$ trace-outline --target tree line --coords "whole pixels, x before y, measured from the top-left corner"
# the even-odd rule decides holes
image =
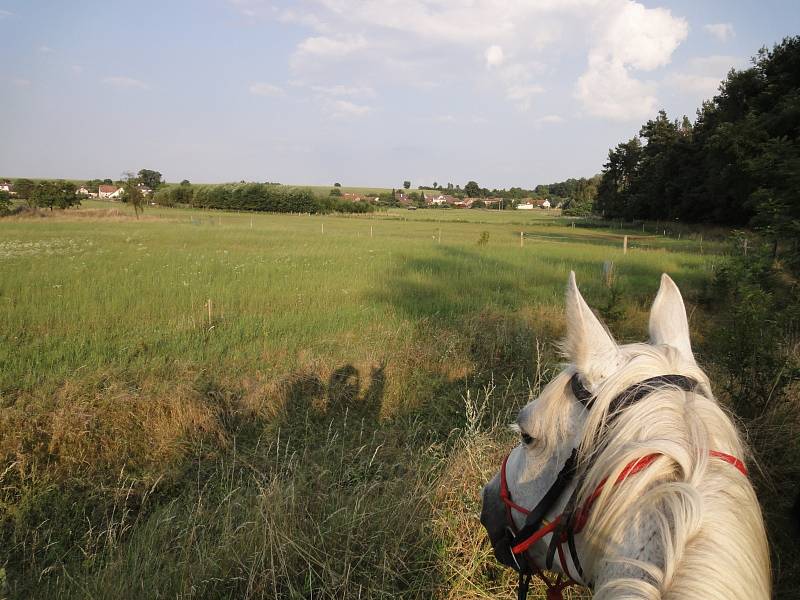
[[[155,192],[153,199],[157,204],[168,206],[186,205],[198,208],[250,211],[308,213],[351,212],[369,212],[375,209],[368,202],[351,202],[334,196],[318,197],[310,189],[286,187],[269,183],[252,183],[197,185],[191,185],[187,180],[179,185],[164,186]]]
[[[703,103],[693,124],[688,118],[670,120],[663,111],[642,126],[638,135],[610,150],[602,174],[595,205],[596,210],[607,218],[679,220],[754,227],[770,238],[777,252],[779,242],[797,255],[800,234],[800,36],[786,38],[771,49],[762,48],[754,58],[751,68],[730,71],[712,100]]]

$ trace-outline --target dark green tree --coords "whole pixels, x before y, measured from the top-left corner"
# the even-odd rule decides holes
[[[22,178],[15,180],[13,189],[16,193],[18,198],[29,200],[36,184],[31,179]]]
[[[4,191],[0,191],[0,214],[4,214],[10,211],[13,205],[9,192]]]
[[[163,182],[161,173],[153,170],[145,169],[141,169],[138,173],[138,177],[139,181],[155,191]]]
[[[411,181],[409,180],[405,180],[403,183],[403,187],[406,189],[410,189],[411,185]]]
[[[479,185],[474,181],[470,181],[464,186],[464,190],[468,197],[479,197],[482,195],[482,191]]]
[[[65,209],[73,206],[80,205],[80,199],[76,194],[76,188],[73,183],[60,180],[54,181],[42,181],[37,183],[30,195],[29,204],[34,207],[54,209],[55,208]]]

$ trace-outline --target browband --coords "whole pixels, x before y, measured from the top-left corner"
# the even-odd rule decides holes
[[[695,379],[681,375],[671,374],[652,377],[632,385],[624,390],[614,398],[609,406],[609,414],[614,413],[630,405],[634,404],[659,387],[674,386],[686,391],[692,391],[697,387],[698,383]],[[580,378],[580,374],[576,371],[570,379],[571,389],[575,398],[589,410],[597,397],[585,387]]]

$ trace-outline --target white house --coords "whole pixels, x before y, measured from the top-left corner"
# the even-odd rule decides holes
[[[7,181],[2,181],[4,182],[0,182],[0,191],[2,191],[11,193],[13,190],[13,185],[11,182]]]
[[[80,186],[76,191],[76,195],[80,196],[85,197],[93,198],[98,196],[97,192],[92,192],[85,186]]]
[[[551,208],[551,203],[548,201],[550,200],[545,199],[543,203],[541,205],[542,208],[547,209]]]
[[[124,188],[114,185],[100,185],[99,188],[98,194],[100,198],[117,199],[121,197],[124,193]]]
[[[534,208],[534,204],[529,201],[527,201],[523,203],[517,204],[516,209],[521,210],[531,210]]]

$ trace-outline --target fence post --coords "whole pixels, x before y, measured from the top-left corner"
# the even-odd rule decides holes
[[[321,234],[324,234],[324,223],[321,223]]]
[[[627,254],[628,246],[628,235],[626,235],[624,236],[623,247],[623,253],[626,254]]]
[[[370,229],[370,236],[372,239],[373,235],[373,227],[371,224]]]
[[[438,231],[438,243],[441,244],[441,228],[439,228]]]
[[[745,258],[747,256],[748,248],[748,240],[746,237],[744,240],[744,254]]]
[[[520,232],[520,247],[522,248],[524,245],[524,234],[521,230]]]

